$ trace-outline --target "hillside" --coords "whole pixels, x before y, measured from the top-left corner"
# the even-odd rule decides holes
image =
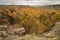
[[[5,24],[6,25],[7,24],[12,25],[19,24],[20,28],[21,26],[25,28],[27,33],[42,33],[47,32],[53,28],[54,27],[54,23],[60,21],[60,10],[58,9],[56,10],[44,8],[39,8],[28,6],[0,6],[0,14],[1,16],[0,21],[1,19],[0,24]]]

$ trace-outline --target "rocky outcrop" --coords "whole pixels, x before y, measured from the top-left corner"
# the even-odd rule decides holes
[[[6,40],[21,40],[19,38],[20,36],[24,36],[25,32],[25,31],[24,27],[21,27],[9,25],[0,25],[0,39],[3,40],[1,39]],[[15,37],[15,35],[16,35],[16,36]]]
[[[49,33],[45,33],[41,35],[42,34],[37,34],[41,36],[37,36],[36,34],[32,34],[28,35],[28,34],[24,36],[22,36],[25,31],[26,30],[22,27],[18,27],[14,26],[12,28],[11,24],[10,26],[6,25],[1,25],[0,28],[0,40],[56,40],[60,35],[60,30],[59,32],[60,28],[60,22],[56,22],[54,28],[53,26],[52,31],[51,29]]]
[[[56,35],[60,36],[60,22],[56,22],[55,25],[55,26],[52,30]]]
[[[49,33],[44,33],[45,36],[60,36],[60,22],[56,22],[54,28],[53,26],[52,30],[49,31]]]

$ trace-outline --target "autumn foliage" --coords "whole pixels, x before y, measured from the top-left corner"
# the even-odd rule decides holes
[[[53,28],[54,27],[54,23],[58,21],[60,21],[60,10],[56,9],[58,10],[48,9],[42,8],[38,8],[27,6],[8,6],[10,7],[6,6],[8,7],[0,7],[0,14],[4,15],[0,17],[4,17],[2,18],[0,18],[0,22],[1,21],[0,23],[2,23],[4,24],[4,22],[7,24],[14,25],[15,24],[19,24],[25,28],[27,33],[42,33],[47,32]],[[5,20],[6,20],[7,21],[5,21]]]

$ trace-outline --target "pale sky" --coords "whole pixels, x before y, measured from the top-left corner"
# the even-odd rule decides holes
[[[0,5],[51,5],[56,4],[60,4],[60,0],[0,0]]]

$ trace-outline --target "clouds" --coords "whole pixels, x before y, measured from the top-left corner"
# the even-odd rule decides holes
[[[60,0],[0,0],[0,5],[47,5],[56,4],[60,4]]]

